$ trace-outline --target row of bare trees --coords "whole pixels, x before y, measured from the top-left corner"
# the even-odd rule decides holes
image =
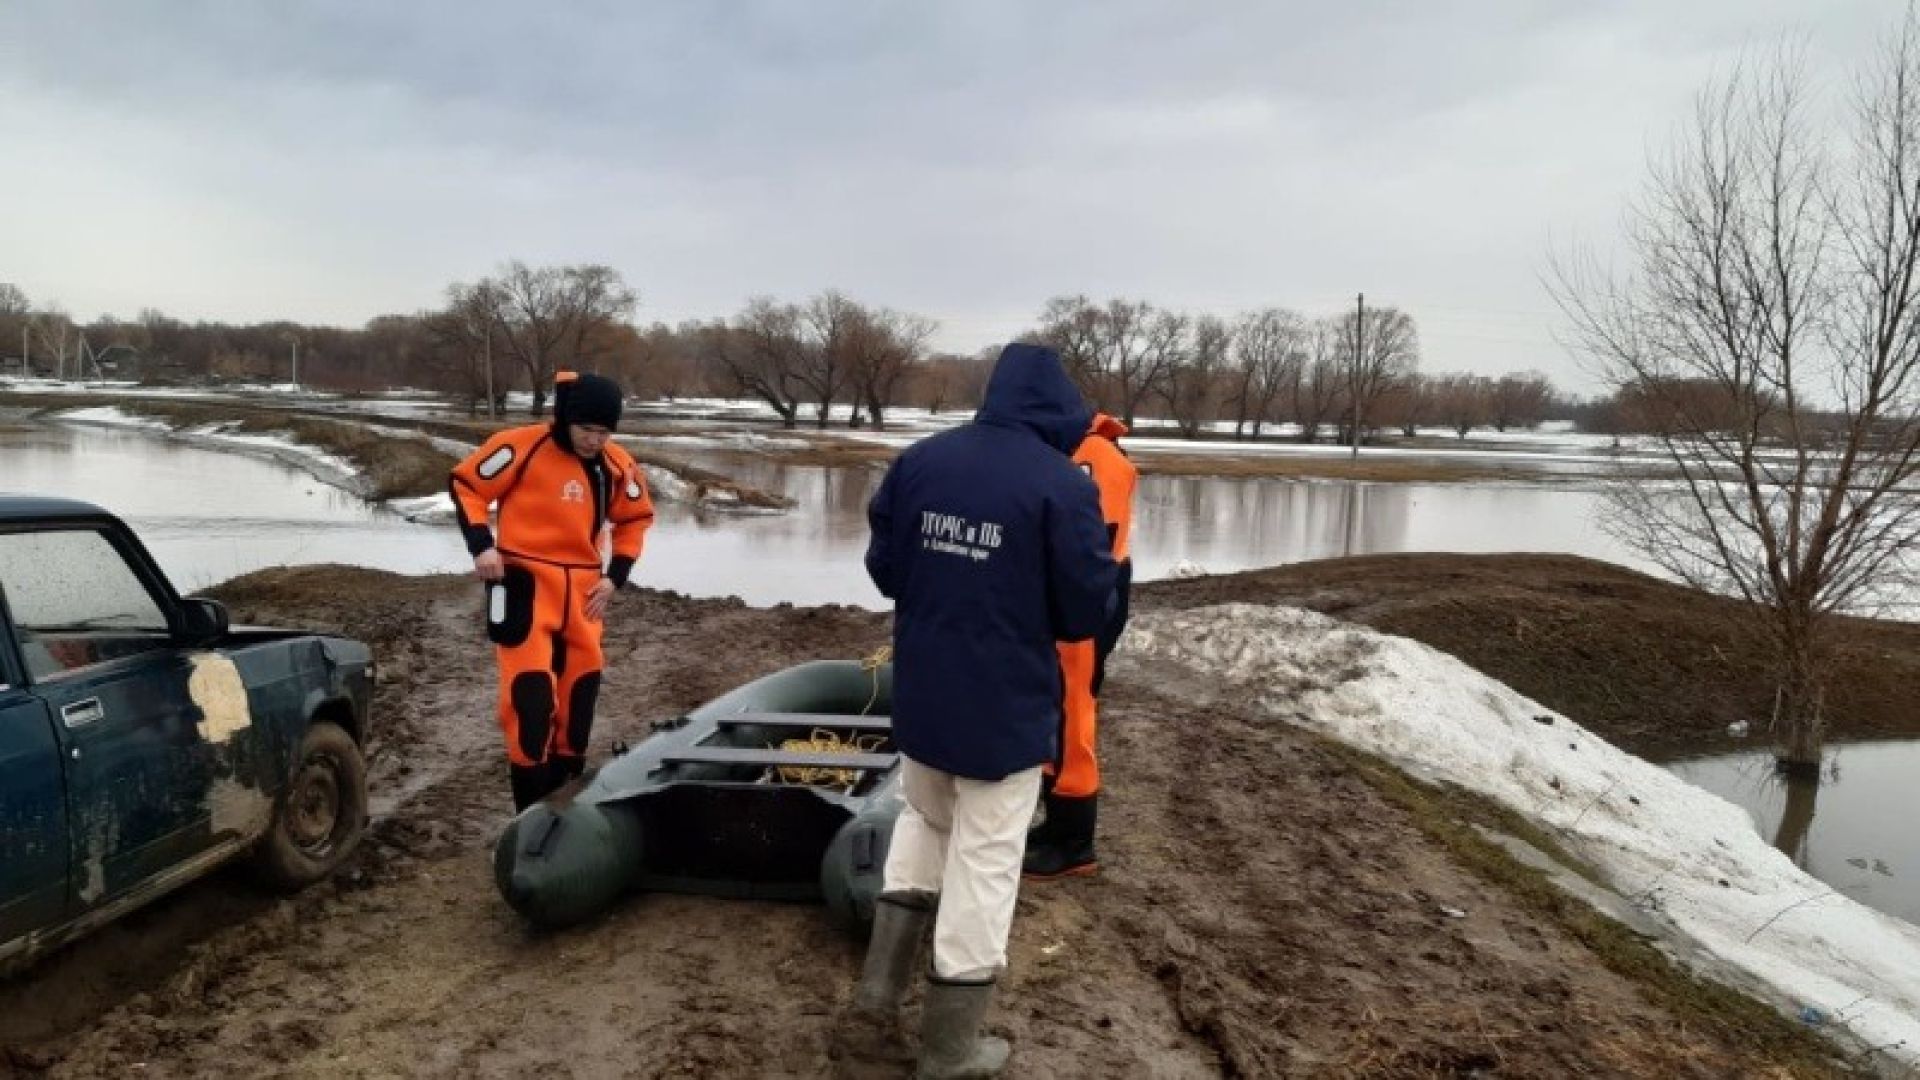
[[[815,426],[827,427],[834,405],[847,405],[849,425],[884,426],[887,409],[903,402],[903,391],[928,362],[928,345],[936,328],[932,320],[916,315],[864,304],[831,289],[803,303],[783,303],[767,296],[755,298],[732,318],[686,324],[674,333],[658,327],[652,336],[661,352],[677,352],[707,389],[764,401],[788,428],[797,426],[803,409],[811,409]]]
[[[238,326],[185,323],[148,310],[132,323],[104,319],[80,328],[55,309],[33,310],[20,290],[0,285],[0,346],[26,326],[37,370],[50,374],[78,374],[76,341],[141,358],[137,373],[155,380],[237,379],[283,381],[295,376],[307,384],[349,390],[399,386],[429,387],[463,396],[473,410],[503,408],[509,391],[529,391],[538,416],[556,369],[575,367],[611,373],[641,399],[712,395],[760,399],[790,427],[806,419],[824,427],[837,409],[849,424],[881,426],[896,408],[964,408],[976,403],[993,355],[930,354],[933,321],[828,291],[799,303],[756,297],[730,318],[637,327],[630,320],[639,299],[617,271],[604,265],[532,266],[514,260],[492,276],[448,286],[445,307],[425,314],[380,316],[359,330],[306,327],[284,321]],[[1354,364],[1356,313],[1314,320],[1280,307],[1228,318],[1167,311],[1141,301],[1093,302],[1077,295],[1049,302],[1032,337],[1055,344],[1093,399],[1128,422],[1168,421],[1189,438],[1229,422],[1235,438],[1263,438],[1278,424],[1298,425],[1292,437],[1314,442],[1328,432],[1350,441],[1356,391],[1368,431],[1446,425],[1464,435],[1476,427],[1527,427],[1539,422],[1553,394],[1544,377],[1420,376],[1414,320],[1391,307],[1367,310],[1358,365]]]
[[[1160,309],[1145,301],[1113,299],[1101,304],[1079,295],[1050,300],[1030,338],[1056,348],[1075,377],[1099,405],[1133,427],[1147,409],[1162,410],[1186,437],[1194,438],[1214,424],[1232,422],[1235,438],[1259,437],[1267,425],[1297,424],[1299,439],[1311,442],[1330,423],[1349,441],[1354,437],[1353,415],[1358,404],[1363,429],[1386,400],[1418,386],[1419,339],[1413,317],[1395,308],[1378,308],[1312,320],[1286,308],[1268,308],[1229,319],[1213,314],[1196,315]]]

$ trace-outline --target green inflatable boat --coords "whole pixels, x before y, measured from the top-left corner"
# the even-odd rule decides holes
[[[506,901],[531,922],[546,928],[574,924],[597,914],[631,891],[662,891],[801,901],[824,901],[837,920],[855,930],[869,924],[893,825],[901,807],[899,763],[891,732],[891,666],[822,660],[796,666],[745,685],[684,716],[654,723],[654,733],[592,772],[578,790],[560,792],[518,814],[500,837],[495,852],[495,882]]]

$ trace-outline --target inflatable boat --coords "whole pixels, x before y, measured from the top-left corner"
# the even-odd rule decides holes
[[[856,930],[870,922],[894,820],[901,809],[899,758],[891,740],[891,666],[824,660],[793,667],[744,685],[686,715],[655,722],[650,737],[616,755],[577,786],[527,808],[510,823],[496,844],[495,883],[508,904],[537,926],[558,927],[581,922],[635,891],[664,891],[825,903],[837,920]]]

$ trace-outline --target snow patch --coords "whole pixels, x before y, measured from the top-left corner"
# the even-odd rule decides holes
[[[1121,651],[1168,658],[1205,676],[1237,685],[1263,710],[1397,762],[1424,777],[1437,778],[1483,794],[1551,829],[1572,854],[1599,869],[1616,889],[1706,953],[1800,1009],[1815,1009],[1855,1037],[1908,1063],[1920,1063],[1920,928],[1866,907],[1806,874],[1759,836],[1742,810],[1611,744],[1434,648],[1294,608],[1231,604],[1182,612],[1137,614]]]

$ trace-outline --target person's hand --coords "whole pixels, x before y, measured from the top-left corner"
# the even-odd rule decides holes
[[[504,575],[504,561],[496,548],[489,548],[474,557],[474,571],[477,577],[484,581],[492,582],[501,580]]]
[[[602,577],[589,591],[585,604],[585,614],[591,621],[598,622],[603,620],[612,598],[617,590],[612,579]]]

